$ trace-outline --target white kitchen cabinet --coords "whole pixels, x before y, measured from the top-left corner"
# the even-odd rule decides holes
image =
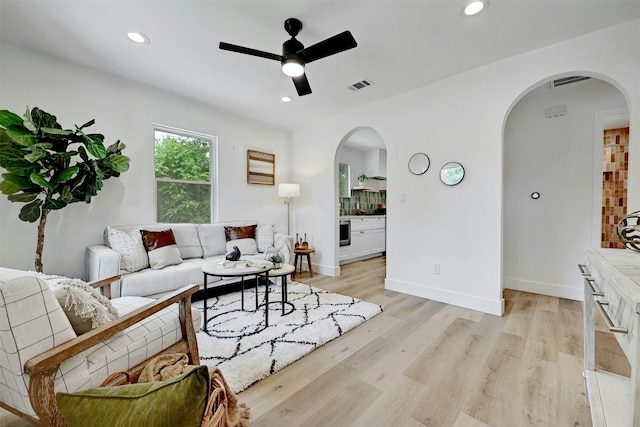
[[[585,265],[580,266],[584,278],[584,373],[588,402],[591,412],[593,426],[612,426],[619,427],[640,425],[640,374],[638,370],[640,363],[640,352],[638,336],[640,329],[640,255],[629,250],[590,248],[585,251]],[[624,377],[595,368],[595,315],[596,307],[600,312],[610,332],[613,332],[631,367],[631,378]]]
[[[382,255],[386,250],[386,216],[357,216],[355,217],[350,217],[351,221],[351,245],[340,247],[339,256],[340,264],[343,264]]]

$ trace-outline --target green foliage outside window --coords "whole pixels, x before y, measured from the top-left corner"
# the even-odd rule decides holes
[[[157,184],[157,222],[164,222],[177,223],[181,222],[196,223],[211,223],[211,194],[210,171],[210,141],[196,138],[156,131],[155,144],[155,173]]]

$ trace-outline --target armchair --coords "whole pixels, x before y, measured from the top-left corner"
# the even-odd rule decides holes
[[[139,297],[123,297],[112,300],[120,315],[116,320],[77,337],[56,298],[45,282],[34,273],[0,267],[0,406],[32,423],[44,426],[64,426],[65,422],[60,413],[55,396],[56,391],[71,392],[96,387],[110,374],[117,371],[127,371],[135,382],[149,359],[161,354],[174,353],[187,353],[191,364],[199,365],[199,357],[195,333],[200,324],[200,312],[191,308],[191,295],[199,289],[197,285],[187,286],[158,300]],[[110,283],[119,279],[119,275],[91,283],[95,287],[104,287],[104,294],[108,296]]]

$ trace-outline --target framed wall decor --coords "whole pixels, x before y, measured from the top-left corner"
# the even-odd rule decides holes
[[[252,184],[271,185],[275,185],[275,154],[267,153],[254,150],[247,150],[247,183]]]

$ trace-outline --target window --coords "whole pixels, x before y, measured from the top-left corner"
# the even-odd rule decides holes
[[[177,223],[181,222],[192,223],[210,223],[214,217],[213,201],[214,185],[212,177],[216,175],[212,172],[215,165],[216,137],[168,128],[156,127],[154,136],[155,146],[156,221],[161,222]]]

